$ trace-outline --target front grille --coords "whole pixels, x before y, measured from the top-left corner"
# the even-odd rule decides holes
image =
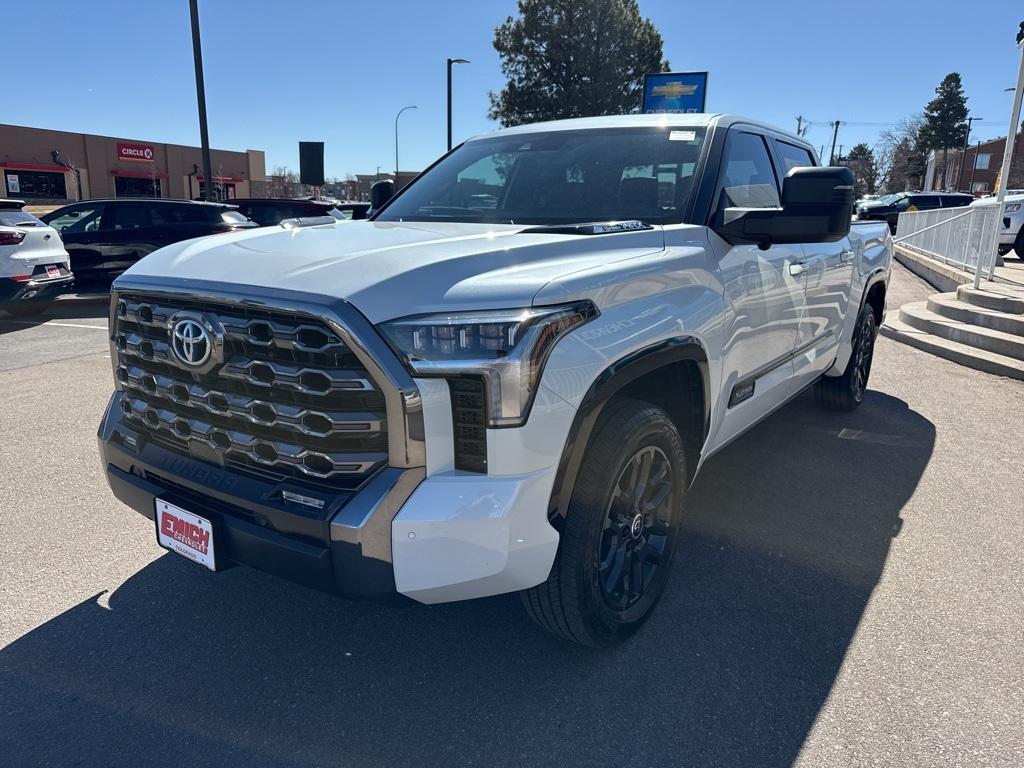
[[[385,398],[357,356],[327,324],[315,317],[241,305],[174,297],[124,293],[118,297],[112,337],[117,356],[116,375],[124,392],[120,407],[127,422],[166,448],[274,481],[289,480],[341,488],[353,488],[388,461]],[[194,312],[223,329],[223,362],[202,373],[180,362],[171,350],[171,317],[182,311]]]

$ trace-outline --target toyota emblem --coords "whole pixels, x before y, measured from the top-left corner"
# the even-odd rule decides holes
[[[179,321],[173,326],[171,347],[175,357],[185,365],[195,368],[201,367],[210,359],[213,345],[208,330],[200,323],[193,319],[186,318]]]

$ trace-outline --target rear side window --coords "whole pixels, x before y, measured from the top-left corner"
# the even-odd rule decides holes
[[[812,155],[807,149],[782,141],[776,141],[775,143],[778,154],[783,164],[783,174],[788,173],[792,168],[799,167],[812,167],[815,165]]]
[[[116,204],[114,207],[113,230],[137,229],[149,226],[148,206],[131,204]]]
[[[911,201],[911,204],[916,206],[919,209],[932,209],[940,207],[940,200],[937,196],[931,195],[923,195],[914,197]]]
[[[965,196],[950,196],[942,199],[942,203],[943,207],[960,207],[968,205],[973,199],[973,198]]]
[[[723,165],[721,187],[718,206],[719,212],[729,207],[756,208],[781,207],[775,172],[763,137],[753,133],[737,132],[730,134]]]
[[[43,222],[31,214],[23,211],[18,210],[14,211],[10,210],[0,210],[0,225],[5,226],[44,226]]]
[[[219,223],[219,214],[222,209],[210,206],[181,204],[183,205],[163,204],[151,206],[151,215],[154,225],[201,223]]]

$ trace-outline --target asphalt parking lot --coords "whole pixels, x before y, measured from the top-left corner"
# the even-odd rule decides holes
[[[643,632],[621,647],[598,653],[561,644],[530,624],[514,595],[446,606],[394,608],[343,602],[241,567],[215,575],[156,547],[152,524],[116,502],[106,488],[96,454],[95,430],[112,385],[103,307],[72,306],[33,322],[0,320],[0,757],[2,765],[257,765],[450,766],[460,765],[731,766],[1019,766],[1024,764],[1024,485],[1024,384],[978,373],[880,337],[868,399],[856,414],[830,415],[803,396],[710,461],[688,499],[684,536],[667,596]]]

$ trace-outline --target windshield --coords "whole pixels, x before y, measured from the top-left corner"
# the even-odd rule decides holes
[[[657,225],[680,222],[691,192],[694,170],[705,134],[704,128],[675,129],[669,127],[583,130],[505,135],[467,142],[426,172],[382,210],[377,221],[445,221],[541,225],[634,219]]]

